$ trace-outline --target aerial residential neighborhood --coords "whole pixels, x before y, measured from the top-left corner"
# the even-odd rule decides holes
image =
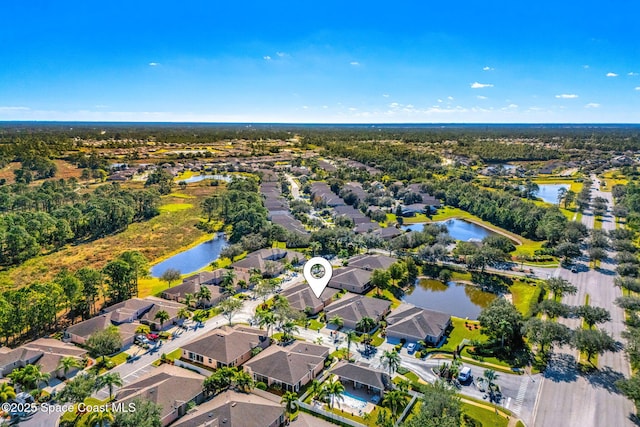
[[[0,427],[628,427],[640,425],[640,53],[640,2],[376,2],[168,2],[21,1],[2,2],[0,89]]]

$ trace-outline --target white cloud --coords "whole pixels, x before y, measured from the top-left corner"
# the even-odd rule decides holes
[[[283,57],[288,56],[288,54],[283,52],[276,52],[276,55],[279,57]]]
[[[630,72],[626,74],[629,76],[637,76],[640,74],[636,72]]]
[[[360,64],[360,63],[356,61],[352,61],[351,63],[350,61],[350,65],[355,66],[359,66]]]
[[[305,105],[301,107],[306,110],[306,109],[310,108],[309,107]]]
[[[589,69],[591,67],[588,65],[583,65],[584,70],[585,69]]]
[[[478,95],[477,98],[478,99],[482,100],[486,100],[488,98],[485,96]]]
[[[357,108],[351,107],[350,106],[349,111],[357,111]]]
[[[471,88],[474,89],[485,88],[495,86],[492,84],[484,84],[477,82],[475,82],[471,84]]]
[[[330,108],[326,105],[323,105],[322,107],[323,109],[327,109]]]
[[[599,108],[601,105],[599,103],[595,103],[591,102],[592,103],[588,103],[583,107],[588,108]]]
[[[493,68],[488,66],[484,66],[486,67],[483,67],[483,71],[492,71],[495,69]]]
[[[159,63],[155,62],[150,62],[148,65],[152,67],[154,67],[160,65]]]
[[[560,95],[555,95],[555,98],[562,99],[573,99],[578,98],[578,95],[574,94],[558,94]]]
[[[640,86],[636,87],[635,88],[636,91],[640,91]]]
[[[388,94],[383,94],[382,96],[386,98],[390,97],[390,95]]]
[[[513,104],[510,104],[509,103],[508,108],[518,108],[518,106],[519,105],[515,104],[511,103]]]
[[[396,102],[394,102],[389,105],[391,109],[392,108],[397,108],[401,105]]]
[[[450,96],[449,96],[446,98],[450,101],[453,101],[454,99],[454,97]]]
[[[437,101],[438,103],[442,103],[444,101],[442,99],[438,99]]]
[[[264,55],[263,59],[268,61],[272,59],[271,56],[267,56],[269,55],[265,56]]]
[[[606,74],[606,77],[618,77],[618,74],[611,72],[610,72]]]

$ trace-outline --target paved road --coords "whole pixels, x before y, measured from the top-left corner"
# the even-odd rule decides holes
[[[576,369],[577,351],[566,347],[556,350],[545,372],[534,420],[534,426],[584,427],[605,425],[612,426],[622,426],[635,425],[629,418],[635,412],[633,403],[617,392],[613,385],[615,381],[630,374],[629,364],[622,351],[616,353],[608,352],[599,358],[599,369],[594,373],[583,375]],[[588,269],[588,262],[584,260],[580,261],[581,267],[578,273],[573,273],[566,269],[559,267],[554,275],[567,279],[578,288],[577,294],[563,297],[563,302],[570,305],[583,305],[588,293],[591,305],[603,307],[611,311],[612,321],[599,327],[612,334],[616,340],[621,341],[620,333],[624,330],[624,312],[612,302],[621,294],[621,289],[614,287],[615,267],[610,257],[606,262],[602,262],[599,270]],[[609,201],[608,211],[603,217],[603,229],[609,230],[616,227],[610,209],[612,205],[611,194],[593,190],[593,197],[604,197]],[[594,226],[594,216],[589,209],[583,214],[582,222],[590,228]],[[580,319],[562,319],[561,322],[572,328],[580,327]]]

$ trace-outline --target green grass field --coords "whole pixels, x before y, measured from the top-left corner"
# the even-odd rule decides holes
[[[529,316],[532,305],[537,301],[541,291],[542,291],[541,285],[533,285],[517,280],[509,288],[511,292],[513,300],[513,303],[520,313],[524,316]]]
[[[509,422],[506,418],[498,414],[493,410],[463,402],[461,404],[462,412],[466,414],[482,424],[483,427],[508,427]]]

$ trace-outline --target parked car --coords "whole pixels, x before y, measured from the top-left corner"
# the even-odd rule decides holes
[[[412,342],[407,345],[407,350],[409,354],[411,354],[415,351],[416,347],[416,344]]]
[[[472,377],[471,370],[469,367],[463,367],[460,371],[458,377],[458,381],[462,382],[466,382],[467,381]]]

